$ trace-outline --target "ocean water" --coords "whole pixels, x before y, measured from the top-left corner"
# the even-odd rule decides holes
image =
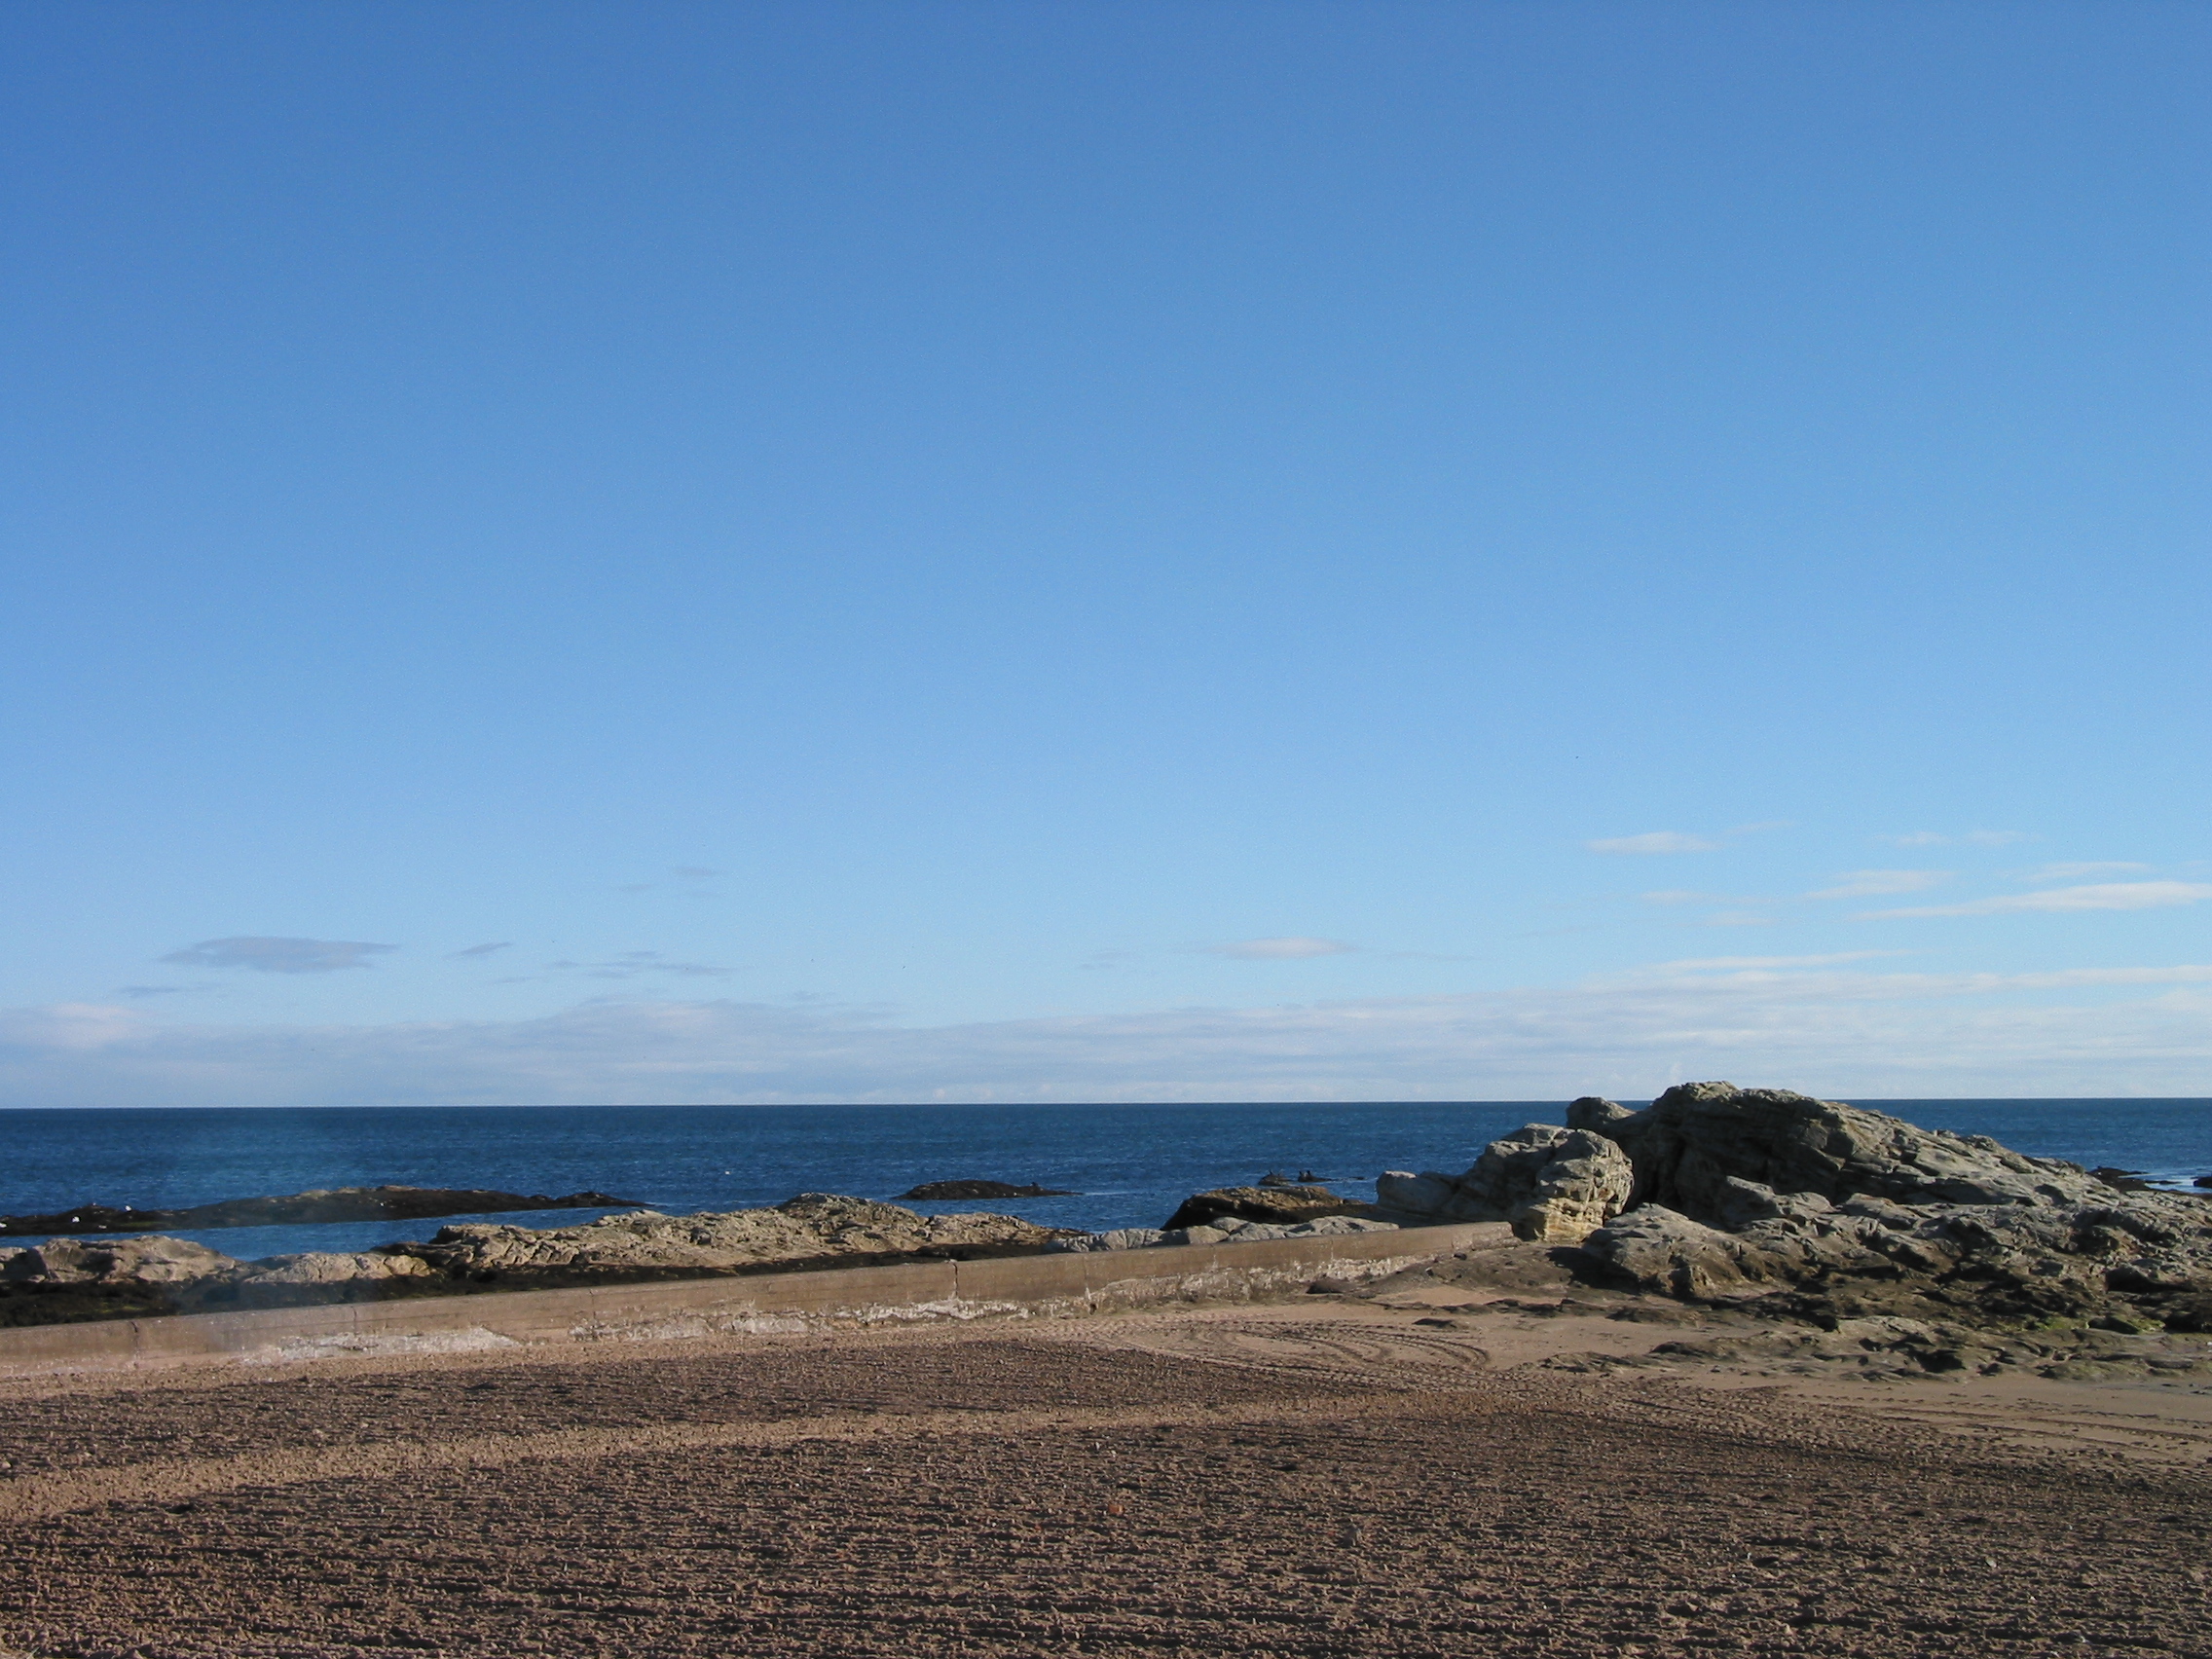
[[[914,1205],[926,1210],[1003,1208],[1047,1225],[1091,1229],[1159,1224],[1193,1191],[1310,1169],[1347,1197],[1372,1197],[1374,1177],[1384,1168],[1463,1170],[1488,1141],[1527,1122],[1563,1122],[1564,1101],[1438,1103],[758,1107],[563,1107],[330,1109],[18,1110],[0,1114],[0,1214],[40,1214],[93,1201],[150,1209],[342,1186],[398,1184],[552,1194],[593,1189],[677,1213],[775,1203],[806,1190],[889,1198],[924,1181],[976,1177],[1072,1189],[1070,1198]],[[2025,1154],[2132,1169],[2174,1182],[2212,1172],[2212,1099],[1859,1101],[1929,1126],[1990,1135]],[[245,1259],[309,1249],[354,1250],[396,1239],[427,1237],[444,1220],[213,1230],[184,1235]],[[576,1225],[606,1211],[567,1210],[497,1217],[533,1226]]]

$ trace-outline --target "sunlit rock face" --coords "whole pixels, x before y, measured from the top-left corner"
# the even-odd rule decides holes
[[[1508,1222],[1524,1239],[1574,1244],[1626,1206],[1634,1178],[1629,1160],[1615,1143],[1593,1130],[1530,1124],[1490,1144],[1476,1163],[1462,1174],[1386,1172],[1378,1181],[1378,1205],[1386,1211],[1440,1222]]]
[[[2087,1316],[2147,1320],[2180,1331],[2212,1330],[2212,1205],[2193,1196],[2124,1188],[2070,1162],[2025,1157],[1989,1138],[1926,1129],[1891,1116],[1786,1091],[1709,1083],[1677,1087],[1639,1114],[1577,1101],[1580,1120],[1620,1145],[1634,1168],[1631,1205],[1582,1240],[1583,1251],[1606,1270],[1644,1288],[1706,1301],[1778,1296],[1825,1312],[1945,1311],[2000,1320]]]

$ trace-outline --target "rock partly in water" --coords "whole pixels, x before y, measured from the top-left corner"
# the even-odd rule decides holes
[[[1034,1184],[1018,1185],[984,1179],[960,1179],[922,1183],[900,1196],[903,1200],[929,1201],[1001,1199],[1067,1196],[1077,1196],[1068,1191]]]
[[[1627,1206],[1633,1175],[1629,1160],[1613,1141],[1594,1128],[1529,1124],[1489,1145],[1475,1165],[1457,1177],[1437,1173],[1385,1172],[1378,1181],[1378,1205],[1385,1212],[1436,1223],[1507,1221],[1521,1238],[1535,1241],[1574,1244]]]
[[[1988,1138],[1931,1130],[1874,1112],[1781,1090],[1700,1083],[1670,1090],[1645,1110],[1604,1124],[1633,1162],[1635,1205],[1581,1242],[1599,1272],[1650,1290],[1697,1300],[1760,1300],[1821,1317],[1889,1314],[2013,1321],[2097,1317],[2143,1318],[2185,1330],[2212,1301],[2212,1208],[2199,1198],[2147,1189],[2121,1191],[2078,1164],[2024,1157]]]
[[[1988,1138],[1927,1129],[1883,1114],[1776,1089],[1746,1089],[1724,1083],[1678,1085],[1641,1112],[1624,1116],[1599,1130],[1621,1145],[1635,1165],[1634,1203],[1659,1203],[1695,1217],[1718,1219],[1731,1177],[1788,1194],[1812,1193],[1834,1202],[1861,1195],[1906,1204],[1962,1205],[2084,1203],[2111,1198],[2112,1191],[2079,1165],[2024,1157]]]
[[[154,1233],[171,1229],[190,1230],[426,1219],[440,1216],[562,1209],[637,1207],[638,1202],[592,1191],[555,1197],[490,1190],[428,1189],[401,1186],[313,1190],[288,1196],[234,1199],[180,1209],[140,1209],[90,1203],[48,1214],[0,1216],[0,1234],[20,1236],[64,1234]]]
[[[480,1281],[490,1278],[703,1274],[831,1259],[1001,1253],[1043,1248],[1067,1234],[1012,1216],[978,1212],[927,1216],[895,1205],[838,1195],[804,1194],[772,1208],[671,1217],[651,1211],[609,1217],[576,1228],[540,1230],[492,1224],[466,1224],[443,1228],[430,1242],[401,1247],[451,1277]]]
[[[243,1263],[189,1241],[156,1235],[115,1239],[57,1239],[30,1248],[0,1248],[0,1325],[456,1292],[766,1271],[782,1267],[1020,1253],[1043,1250],[1073,1234],[984,1211],[928,1217],[891,1204],[834,1195],[806,1194],[771,1209],[676,1217],[645,1211],[562,1230],[470,1223],[443,1228],[431,1241],[391,1244],[362,1253],[311,1252]]]
[[[1326,1215],[1371,1213],[1372,1208],[1317,1185],[1290,1185],[1273,1187],[1255,1186],[1211,1190],[1187,1198],[1164,1225],[1169,1230],[1215,1224],[1224,1216],[1258,1222],[1295,1224]]]
[[[2154,1186],[2141,1171],[2132,1171],[2110,1166],[2099,1166],[2088,1171],[2093,1178],[2118,1191],[2126,1192],[2137,1192],[2155,1190]]]

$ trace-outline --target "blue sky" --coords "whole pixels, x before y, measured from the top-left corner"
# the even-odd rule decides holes
[[[795,5],[0,6],[0,1102],[22,1105],[397,1101],[1638,1096],[1688,1075],[1887,1095],[2212,1093],[2206,254],[2212,250],[2212,15],[2185,5]]]

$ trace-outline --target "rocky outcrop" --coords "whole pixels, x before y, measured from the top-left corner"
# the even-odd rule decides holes
[[[902,1199],[912,1201],[964,1201],[1067,1196],[1076,1196],[1065,1190],[1053,1189],[1035,1184],[1017,1185],[991,1180],[974,1179],[960,1179],[925,1183],[918,1185],[900,1196]]]
[[[1780,1090],[1699,1083],[1670,1090],[1644,1112],[1605,1118],[1600,1131],[1618,1143],[1633,1163],[1634,1205],[1581,1241],[1585,1255],[1617,1280],[1697,1301],[1766,1299],[1821,1316],[1935,1315],[2004,1321],[2104,1316],[2197,1331],[2212,1321],[2212,1205],[2191,1196],[2119,1188],[2076,1164],[2024,1157],[1992,1140],[1926,1129],[1890,1116]]]
[[[1224,1218],[1293,1225],[1326,1215],[1368,1213],[1371,1208],[1317,1185],[1260,1186],[1220,1189],[1197,1194],[1186,1199],[1164,1225],[1167,1230],[1212,1225]]]
[[[564,1230],[469,1223],[442,1228],[430,1241],[388,1245],[361,1253],[311,1252],[243,1263],[192,1242],[164,1236],[53,1240],[32,1248],[0,1248],[0,1323],[31,1323],[512,1288],[744,1272],[790,1267],[1034,1252],[1077,1235],[984,1211],[927,1217],[898,1206],[835,1195],[806,1194],[773,1208],[677,1217],[643,1211]]]
[[[154,1233],[171,1229],[194,1231],[225,1228],[426,1219],[440,1216],[577,1208],[637,1207],[637,1202],[591,1191],[555,1197],[490,1190],[426,1189],[402,1186],[313,1190],[297,1195],[226,1200],[183,1209],[139,1209],[90,1203],[48,1214],[0,1217],[0,1235],[29,1236],[56,1234]]]
[[[191,1241],[163,1236],[103,1239],[55,1238],[32,1247],[4,1252],[7,1259],[0,1266],[0,1279],[13,1284],[170,1286],[193,1282],[239,1267],[234,1259]]]
[[[1505,1221],[1526,1240],[1574,1244],[1621,1211],[1629,1201],[1632,1180],[1631,1162],[1617,1144],[1593,1128],[1530,1124],[1488,1146],[1476,1163],[1463,1174],[1386,1172],[1378,1180],[1378,1207],[1386,1213],[1436,1223]]]
[[[400,1246],[447,1276],[479,1281],[492,1277],[710,1273],[841,1258],[886,1259],[911,1255],[938,1256],[1042,1249],[1066,1232],[985,1211],[928,1216],[891,1204],[830,1194],[804,1194],[772,1208],[674,1217],[649,1211],[607,1218],[576,1228],[540,1230],[486,1223],[444,1227],[429,1243]]]
[[[1722,1207],[1731,1177],[1764,1186],[1782,1194],[1814,1194],[1834,1202],[1862,1195],[1907,1204],[2038,1204],[2093,1202],[2112,1198],[2112,1190],[2078,1164],[2022,1157],[1990,1138],[1922,1128],[1894,1117],[1778,1089],[1745,1089],[1726,1083],[1705,1083],[1671,1088],[1644,1111],[1623,1116],[1600,1129],[1626,1150],[1636,1169],[1635,1203],[1658,1203],[1700,1218]]]

